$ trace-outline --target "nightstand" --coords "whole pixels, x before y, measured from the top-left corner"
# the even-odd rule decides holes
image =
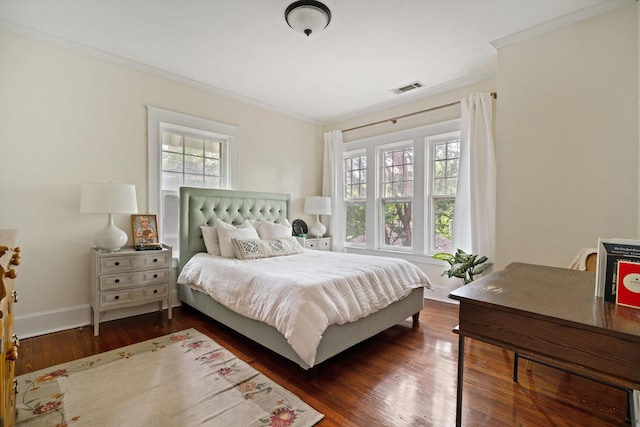
[[[91,305],[93,313],[94,335],[99,335],[99,325],[101,314],[106,311],[141,305],[153,302],[159,302],[159,310],[163,309],[162,303],[166,300],[168,309],[168,318],[172,319],[172,308],[171,293],[169,288],[172,253],[172,247],[164,245],[161,250],[137,251],[131,247],[123,248],[118,252],[103,252],[94,247],[90,251],[91,290]]]
[[[298,241],[304,248],[308,249],[330,251],[332,248],[332,237],[313,238],[309,238],[295,237]]]

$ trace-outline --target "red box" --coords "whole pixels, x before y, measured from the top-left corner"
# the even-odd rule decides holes
[[[633,307],[640,308],[640,263],[638,262],[626,261],[622,260],[618,262],[616,300],[617,304]]]

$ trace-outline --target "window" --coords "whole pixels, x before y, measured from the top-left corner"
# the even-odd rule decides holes
[[[158,213],[158,224],[160,241],[173,247],[175,253],[179,253],[179,187],[184,186],[210,188],[231,188],[237,171],[238,129],[235,127],[202,119],[148,107],[149,113],[148,133],[149,173],[149,213]]]
[[[344,158],[344,168],[346,227],[346,241],[350,243],[366,243],[366,170],[367,169],[366,156],[362,155],[356,155],[356,156]]]
[[[429,248],[430,252],[451,252],[453,229],[453,215],[457,185],[460,150],[460,138],[458,133],[451,135],[445,135],[439,138],[430,139],[431,157],[432,185],[429,199],[430,217],[433,218],[431,226],[433,230]]]
[[[345,247],[428,255],[438,252],[450,252],[454,228],[453,219],[459,163],[460,143],[459,119],[452,121],[396,133],[344,143],[343,183],[345,210]]]
[[[412,247],[412,219],[413,191],[414,151],[412,146],[406,146],[401,148],[381,150],[382,160],[381,180],[382,184],[381,201],[384,221],[382,225],[384,232],[384,246]]]

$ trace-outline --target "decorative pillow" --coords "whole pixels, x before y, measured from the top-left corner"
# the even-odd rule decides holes
[[[218,219],[216,222],[216,226],[218,234],[220,250],[222,256],[228,258],[235,258],[236,256],[234,248],[231,242],[231,238],[254,238],[258,239],[259,237],[255,229],[247,219],[238,228],[232,225]]]
[[[290,255],[302,252],[304,249],[294,237],[288,236],[288,237],[272,240],[264,240],[253,238],[232,238],[231,241],[237,258],[242,260],[263,258],[279,256]]]
[[[264,240],[268,240],[279,239],[279,238],[292,236],[292,227],[290,223],[286,219],[281,223],[276,223],[265,221],[261,221],[257,223],[256,228],[260,237]]]
[[[258,238],[232,238],[231,241],[236,257],[241,260],[264,258],[269,257],[268,248],[265,242]]]
[[[290,235],[286,236],[279,239],[277,240],[282,242],[288,246],[288,250],[290,254],[299,253],[305,251],[304,247],[300,244],[296,238]]]
[[[221,254],[220,250],[218,233],[216,227],[200,226],[201,230],[207,252],[208,254],[213,255],[220,256]]]

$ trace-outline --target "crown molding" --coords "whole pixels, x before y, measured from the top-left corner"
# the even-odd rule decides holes
[[[546,22],[509,35],[491,42],[492,45],[496,50],[534,37],[559,28],[593,17],[636,2],[638,0],[607,0],[586,8],[567,14]]]

